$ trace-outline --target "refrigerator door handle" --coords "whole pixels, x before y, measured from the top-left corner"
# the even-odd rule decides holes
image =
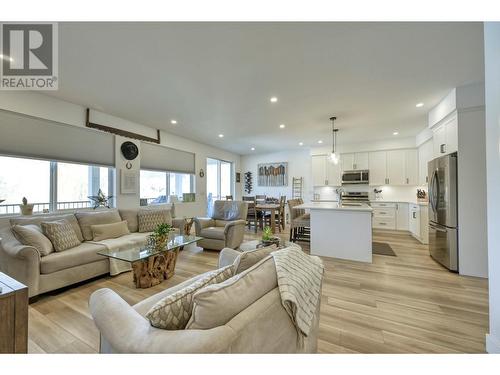
[[[447,232],[447,230],[443,228],[437,226],[431,223],[429,223],[429,225],[431,228],[436,230],[437,231],[445,233]]]

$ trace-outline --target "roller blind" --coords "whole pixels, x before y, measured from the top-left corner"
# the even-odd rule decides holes
[[[36,158],[40,159],[64,161],[107,166],[114,166],[114,135],[79,127],[27,116],[11,112],[0,110],[0,154]]]
[[[188,173],[195,173],[195,154],[166,147],[145,142],[141,142],[141,169],[157,170],[166,171]]]

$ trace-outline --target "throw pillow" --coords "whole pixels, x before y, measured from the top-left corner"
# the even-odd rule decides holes
[[[72,226],[69,222],[65,220],[61,220],[62,221],[42,222],[40,224],[43,232],[49,239],[52,243],[56,252],[64,251],[64,250],[78,246],[81,243],[78,238]]]
[[[13,225],[12,230],[17,239],[24,245],[35,247],[37,249],[41,256],[45,256],[53,252],[54,249],[52,244],[48,238],[43,235],[41,228],[37,225],[33,224],[27,225]]]
[[[213,285],[206,286],[194,294],[193,299],[193,308],[191,317],[185,329],[211,329],[225,324],[246,308],[278,286],[277,275],[273,257],[269,256],[264,259],[245,271],[223,282]]]
[[[185,328],[191,316],[193,304],[193,294],[207,285],[221,282],[232,277],[233,273],[232,265],[208,273],[205,277],[196,281],[184,288],[164,298],[158,302],[147,312],[146,317],[150,322],[151,325],[157,328],[172,330],[179,330]]]
[[[110,209],[112,210],[95,211],[91,211],[77,212],[75,215],[81,228],[82,233],[83,237],[86,241],[93,241],[93,236],[91,228],[91,225],[97,225],[115,223],[122,221],[121,217],[117,210]]]
[[[243,271],[248,269],[260,261],[265,258],[272,252],[277,250],[276,244],[271,246],[259,248],[242,252],[236,259],[234,263],[235,267],[235,274],[239,274]]]
[[[138,213],[138,219],[139,231],[140,233],[151,232],[155,230],[158,225],[165,223],[172,225],[172,219],[170,214],[170,210],[166,209],[149,209],[147,210],[140,210]]]
[[[117,238],[130,233],[128,228],[127,221],[120,221],[122,222],[107,224],[91,225],[91,229],[93,234],[93,241],[99,241],[108,239]]]

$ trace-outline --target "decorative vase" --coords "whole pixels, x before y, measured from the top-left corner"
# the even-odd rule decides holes
[[[19,205],[21,212],[21,214],[24,215],[32,215],[33,213],[34,204],[21,204]]]

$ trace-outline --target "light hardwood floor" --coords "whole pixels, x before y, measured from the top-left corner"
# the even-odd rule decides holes
[[[367,264],[328,258],[323,258],[326,268],[323,285],[318,350],[322,353],[477,353],[485,351],[484,341],[488,326],[488,293],[486,280],[459,276],[444,269],[429,257],[427,248],[404,232],[374,232],[374,241],[389,243],[398,257],[375,255],[373,264]],[[195,275],[216,268],[218,252],[203,251],[195,246],[190,246],[180,253],[175,276],[170,280],[150,289],[137,289],[133,286],[131,273],[127,273],[114,277],[105,277],[62,291],[43,296],[29,307],[29,353],[96,353],[99,345],[99,337],[88,310],[88,300],[91,292],[104,287],[111,288],[132,304]],[[248,239],[256,238],[252,231],[244,236]],[[301,243],[306,252],[309,245]],[[286,238],[289,232],[283,232],[281,236]]]

